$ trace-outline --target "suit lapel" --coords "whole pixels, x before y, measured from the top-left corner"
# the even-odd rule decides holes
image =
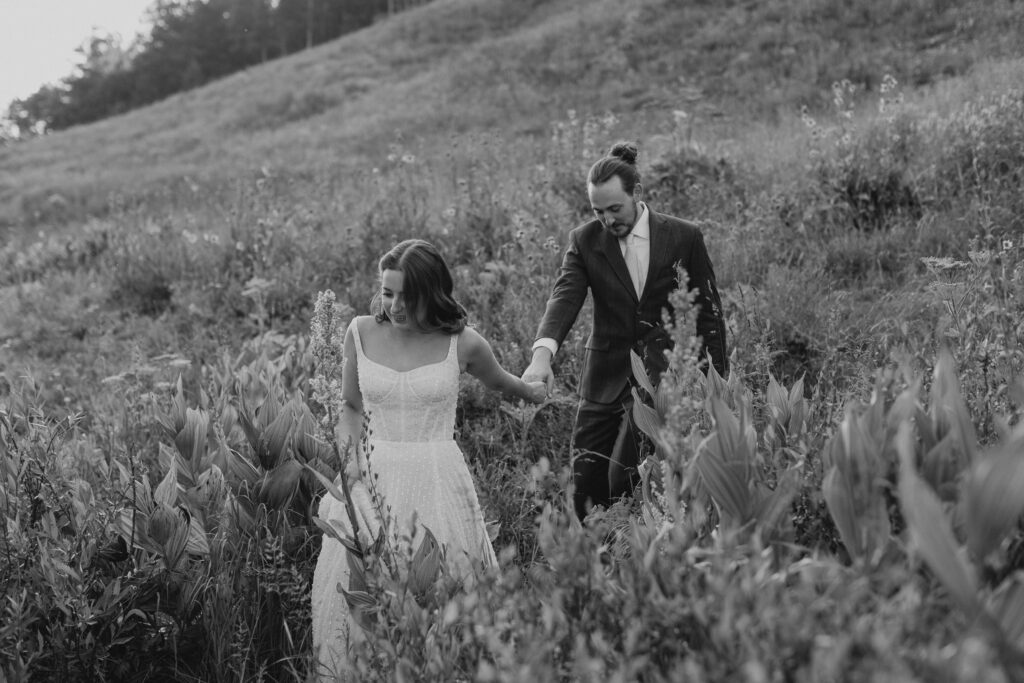
[[[652,280],[657,272],[665,265],[665,260],[670,257],[670,252],[665,227],[659,216],[652,211],[648,205],[649,215],[648,219],[650,232],[650,247],[648,269],[643,291],[643,299],[649,295]]]
[[[639,301],[625,262],[618,239],[602,228],[599,237],[599,241],[603,253],[610,265],[612,270],[622,286],[629,292],[635,303]]]

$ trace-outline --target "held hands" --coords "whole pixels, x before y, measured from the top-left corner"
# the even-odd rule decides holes
[[[546,391],[546,395],[550,395],[554,387],[554,374],[551,367],[551,363],[550,352],[544,349],[538,349],[535,353],[533,358],[530,364],[524,372],[522,376],[522,380],[529,384],[540,382],[544,384]]]
[[[527,400],[532,403],[537,404],[543,403],[546,399],[548,395],[547,385],[544,382],[538,381],[527,382],[528,393],[526,399]]]

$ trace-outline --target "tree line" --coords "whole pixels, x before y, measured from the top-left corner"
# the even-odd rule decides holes
[[[92,35],[79,49],[82,58],[75,71],[57,84],[45,85],[30,96],[10,103],[7,113],[8,126],[16,137],[24,138],[99,120],[151,103],[256,64],[300,51],[366,26],[381,18],[430,0],[156,0],[149,10],[150,32],[125,45],[116,35]]]

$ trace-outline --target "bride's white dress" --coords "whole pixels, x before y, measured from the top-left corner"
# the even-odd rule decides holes
[[[352,326],[357,354],[358,380],[368,424],[370,451],[368,455],[370,474],[391,518],[390,537],[399,536],[399,559],[407,555],[410,537],[417,546],[424,533],[413,533],[413,516],[418,526],[427,526],[444,549],[448,567],[456,574],[469,577],[474,566],[497,564],[469,469],[453,437],[460,370],[457,354],[457,335],[453,335],[445,360],[400,372],[366,358],[356,323]],[[343,676],[348,667],[347,647],[352,630],[360,628],[350,619],[348,607],[337,586],[349,587],[349,573],[345,547],[325,534],[313,578],[311,598],[313,642],[324,670]],[[349,528],[344,503],[325,493],[318,510],[323,520],[339,519]]]

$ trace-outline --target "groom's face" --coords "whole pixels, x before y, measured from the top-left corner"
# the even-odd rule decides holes
[[[640,196],[640,184],[636,185],[632,194],[626,192],[623,188],[621,178],[617,175],[600,184],[588,184],[588,193],[594,215],[603,225],[605,229],[617,238],[625,237],[631,232],[637,220],[638,214],[638,203]]]

